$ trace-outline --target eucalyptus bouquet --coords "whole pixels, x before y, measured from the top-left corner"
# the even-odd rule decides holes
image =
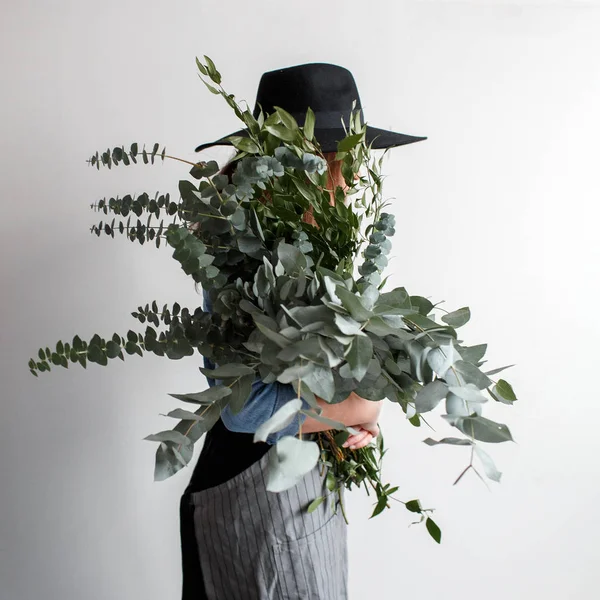
[[[426,423],[424,416],[442,404],[446,413],[440,415],[464,437],[426,438],[424,443],[469,446],[472,460],[457,480],[472,466],[476,453],[488,478],[499,482],[501,476],[480,442],[495,443],[513,440],[507,426],[482,417],[482,407],[489,399],[509,405],[517,399],[509,382],[490,378],[507,367],[482,371],[487,344],[464,346],[455,331],[471,318],[467,306],[444,314],[438,322],[432,312],[439,307],[401,287],[386,291],[383,275],[395,230],[394,216],[384,211],[381,167],[385,152],[377,160],[365,140],[365,129],[353,104],[346,137],[339,142],[337,155],[348,190],[336,186],[333,206],[327,187],[327,164],[314,136],[315,116],[309,107],[303,125],[278,106],[272,114],[254,116],[221,87],[221,74],[207,55],[204,63],[196,59],[201,80],[213,94],[221,95],[247,127],[247,136],[231,136],[237,166],[231,178],[220,172],[216,161],[192,163],[159,151],[159,143],[150,152],[134,143],[128,151],[122,146],[91,156],[90,165],[111,167],[168,158],[191,163],[190,180],[179,180],[180,203],[173,202],[167,193],[150,198],[146,193],[100,200],[96,208],[129,219],[93,227],[95,234],[126,234],[131,241],[168,243],[182,269],[209,294],[213,311],[147,304],[131,314],[147,327],[142,335],[132,330],[107,340],[95,334],[88,343],[75,336],[71,344],[58,341],[55,350],[39,348],[39,360],[29,360],[31,374],[50,370],[50,363],[68,368],[69,361],[86,367],[86,361],[107,365],[108,359],[149,352],[175,360],[198,352],[218,365],[215,370],[200,368],[202,374],[215,378],[218,384],[200,392],[169,395],[196,407],[196,411],[177,408],[165,416],[179,420],[174,427],[144,438],[158,443],[154,480],[165,480],[190,463],[195,442],[214,425],[227,404],[235,415],[244,407],[255,378],[292,384],[298,395],[258,428],[253,440],[262,441],[303,412],[339,431],[281,437],[270,455],[267,489],[277,493],[293,486],[320,461],[327,471],[327,488],[332,495],[361,484],[376,491],[377,501],[372,517],[382,512],[398,488],[381,482],[381,460],[385,452],[382,433],[368,446],[354,451],[341,446],[354,429],[322,416],[317,396],[332,404],[343,401],[352,392],[374,402],[385,398],[400,406],[411,426]],[[402,502],[409,511],[419,514],[431,536],[439,543],[442,532],[417,499]],[[172,223],[151,225],[152,215],[173,217]],[[312,511],[326,498],[318,497],[307,508]],[[140,219],[144,211],[149,215],[145,226]],[[310,223],[301,218],[308,212],[313,215]],[[301,397],[311,406],[304,410]],[[138,217],[133,225],[130,212]]]

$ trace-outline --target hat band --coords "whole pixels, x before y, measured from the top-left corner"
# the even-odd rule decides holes
[[[315,111],[315,128],[322,129],[336,129],[341,128],[341,122],[343,118],[345,126],[349,126],[350,109],[346,118],[341,111]],[[303,124],[306,116],[306,112],[289,112],[301,126]],[[361,107],[360,109],[354,109],[360,112],[361,125],[363,122],[363,111]]]

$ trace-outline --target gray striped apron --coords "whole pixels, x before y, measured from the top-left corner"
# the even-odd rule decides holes
[[[266,491],[267,467],[270,453],[276,451],[274,446],[256,462],[233,478],[218,485],[190,494],[195,534],[207,598],[211,600],[347,600],[348,557],[347,552],[347,526],[339,505],[335,515],[332,503],[340,500],[327,490],[325,483],[326,467],[320,476],[321,465],[317,464],[296,486],[279,493]],[[307,513],[306,508],[313,499],[321,495],[328,496],[313,513]]]

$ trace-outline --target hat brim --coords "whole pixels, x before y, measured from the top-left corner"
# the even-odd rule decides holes
[[[410,135],[391,131],[371,126],[367,124],[366,131],[366,141],[367,145],[372,143],[372,149],[380,149],[399,146],[421,141],[427,139],[427,137]],[[323,129],[315,128],[314,135],[318,141],[323,152],[336,152],[338,142],[346,137],[346,132],[341,128],[333,128]],[[194,151],[198,152],[206,148],[219,145],[231,145],[233,144],[225,139],[231,136],[237,136],[248,137],[248,129],[241,129],[221,138],[215,141],[202,144],[196,147]]]

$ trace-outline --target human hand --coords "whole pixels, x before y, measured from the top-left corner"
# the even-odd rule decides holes
[[[357,434],[350,435],[346,441],[342,446],[355,450],[366,446],[375,438],[379,435],[379,428],[376,422],[372,422],[368,423],[365,423],[352,426],[359,431]]]

